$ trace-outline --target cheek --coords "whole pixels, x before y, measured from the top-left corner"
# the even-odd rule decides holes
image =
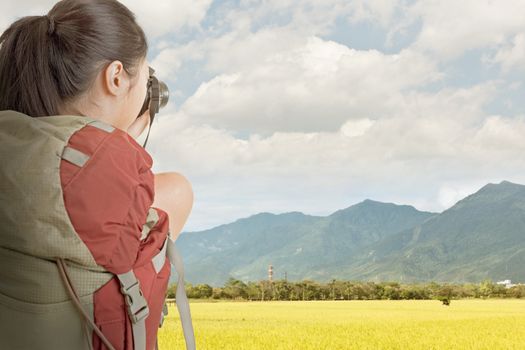
[[[130,94],[130,98],[128,102],[128,112],[126,118],[129,124],[133,123],[138,116],[143,104],[146,97],[146,89],[136,89]]]
[[[139,85],[141,87],[137,89],[135,100],[136,98],[136,110],[137,110],[136,114],[138,114],[143,105],[147,95],[147,90],[146,86],[147,82],[144,82]]]

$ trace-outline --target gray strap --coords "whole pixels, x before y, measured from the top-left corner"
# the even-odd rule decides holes
[[[66,160],[75,165],[81,167],[85,164],[90,157],[87,155],[75,149],[68,146],[66,146],[63,150],[61,157]]]
[[[134,341],[134,350],[146,350],[146,335],[145,318],[139,321],[135,324],[132,324],[133,337]]]
[[[150,207],[148,212],[147,219],[146,223],[143,226],[143,227],[140,239],[141,241],[147,238],[148,235],[151,230],[157,223],[159,219],[159,217],[158,213],[156,209],[152,207]]]
[[[196,348],[193,328],[188,300],[185,292],[184,281],[184,271],[182,258],[176,248],[175,243],[168,234],[167,243],[167,254],[170,261],[177,271],[178,277],[176,293],[176,302],[182,324],[187,350],[195,350]]]
[[[88,125],[92,126],[110,133],[115,129],[112,125],[106,123],[99,120],[95,120],[97,121],[90,122]]]
[[[160,252],[154,257],[153,256],[152,262],[156,272],[158,274],[164,265],[166,260],[167,250],[167,239],[164,243],[162,248]]]
[[[149,308],[140,288],[140,284],[132,270],[131,270],[123,274],[116,274],[121,284],[121,291],[125,298],[126,304],[128,308],[128,314],[132,322],[133,337],[134,345],[134,350],[146,350],[146,335],[145,320],[149,313]]]

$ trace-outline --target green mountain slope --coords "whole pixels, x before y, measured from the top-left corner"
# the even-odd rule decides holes
[[[340,264],[350,264],[363,247],[379,241],[383,238],[421,223],[436,214],[417,211],[414,207],[367,200],[348,208],[338,211],[327,217],[311,216],[296,212],[277,215],[266,213],[259,214],[205,231],[181,234],[177,242],[184,259],[187,280],[193,283],[207,283],[219,286],[231,276],[245,280],[257,280],[266,278],[269,263],[274,266],[275,278],[283,278],[285,271],[289,279],[300,279],[304,278],[325,279],[338,272]]]
[[[262,213],[205,231],[181,234],[177,243],[185,261],[186,278],[189,282],[222,285],[230,276],[244,280],[258,280],[267,278],[268,264],[274,266],[274,279],[284,278],[285,272],[290,280],[312,279],[325,282],[333,278],[342,279],[413,282],[420,281],[463,282],[478,282],[486,278],[494,280],[508,279],[525,282],[525,186],[504,181],[499,184],[489,184],[439,214],[419,211],[410,206],[367,200],[324,217],[307,215],[297,212],[278,214]]]
[[[448,282],[476,282],[486,278],[494,280],[509,279],[516,281],[525,281],[525,186],[504,181],[499,184],[488,184],[475,193],[462,200],[446,211],[411,229],[400,232],[369,247],[372,253],[367,256],[361,254],[359,263],[353,264],[346,269],[348,274],[360,279],[383,280],[387,279],[406,281],[434,280]]]

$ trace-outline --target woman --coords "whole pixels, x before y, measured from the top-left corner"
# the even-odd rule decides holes
[[[146,84],[148,79],[147,44],[144,33],[135,21],[132,12],[116,1],[61,1],[45,16],[35,16],[25,17],[12,24],[3,34],[0,40],[2,44],[0,61],[0,110],[16,110],[33,117],[57,115],[84,115],[107,122],[137,138],[149,123],[149,111],[136,118],[146,95]],[[170,230],[173,240],[179,235],[191,211],[193,200],[192,188],[187,179],[179,173],[170,172],[155,175],[155,206],[167,211],[170,218]]]
[[[148,48],[145,36],[131,12],[116,0],[64,0],[59,2],[44,16],[23,17],[12,24],[0,37],[0,111],[13,111],[34,118],[53,116],[67,116],[97,120],[121,131],[117,135],[121,146],[115,149],[127,154],[129,159],[136,158],[145,172],[128,176],[145,188],[142,203],[160,209],[156,215],[162,216],[164,211],[168,216],[170,237],[175,240],[184,226],[192,207],[193,195],[190,183],[183,175],[174,172],[155,174],[153,183],[148,179],[150,156],[135,141],[149,123],[149,111],[137,118],[147,93],[147,82],[149,77],[148,64],[146,57]],[[20,231],[13,236],[14,228],[6,223],[13,216],[6,208],[12,204],[4,202],[2,208],[3,231],[0,235],[0,261],[21,259],[29,254],[24,250],[28,245],[22,239],[16,246]],[[21,300],[40,304],[40,301],[11,295],[7,292],[12,285],[25,282],[12,271],[0,267],[0,306],[17,303]],[[98,233],[92,230],[88,234],[93,236],[83,236],[78,228],[79,235],[90,249],[97,264],[116,274],[123,272],[122,267],[110,261],[111,256],[98,258],[92,242],[104,234],[104,228]],[[5,311],[0,317],[0,328],[11,327],[11,332],[18,332]],[[138,237],[133,237],[136,241],[135,250],[131,253],[122,248],[122,254],[136,258],[138,246],[143,250],[144,237],[139,243]],[[46,197],[40,196],[26,200],[37,208],[46,206]],[[28,284],[42,294],[47,290],[44,279]],[[144,225],[148,209],[136,204],[137,217]],[[2,188],[3,193],[14,193],[12,188],[17,189],[16,177],[8,177],[13,180],[9,187]],[[11,337],[31,337],[35,330],[25,329],[18,335],[11,333]],[[82,201],[81,194],[69,195],[64,191],[65,201]],[[7,168],[8,158],[14,155],[6,150],[2,157],[2,166]],[[81,215],[86,222],[92,213],[83,206]],[[54,339],[57,343],[51,345],[39,343],[41,349],[56,347],[60,342]],[[102,205],[112,201],[111,186]],[[105,335],[120,340],[108,327]],[[118,162],[115,166],[115,173],[124,169]],[[39,318],[35,316],[23,322],[36,322]],[[39,269],[45,264],[43,260],[32,269]],[[146,190],[154,184],[154,196]],[[93,335],[93,342],[103,346],[99,339]],[[141,235],[133,226],[132,235]],[[60,167],[62,178],[65,170],[66,165]],[[103,181],[114,181],[109,174]],[[0,340],[0,348],[8,335],[3,334],[4,340]],[[11,282],[10,286],[2,284],[1,280]],[[25,309],[25,304],[21,304],[14,308]],[[60,334],[46,337],[60,339]],[[42,237],[43,245],[47,244],[46,237]],[[117,344],[115,348],[124,348],[123,344]],[[47,327],[43,322],[36,327]],[[117,289],[117,284],[110,288]],[[72,216],[71,221],[76,224]]]

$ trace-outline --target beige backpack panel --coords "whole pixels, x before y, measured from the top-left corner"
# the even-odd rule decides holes
[[[92,349],[91,331],[86,329],[83,324],[83,320],[71,301],[48,304],[42,304],[25,302],[0,294],[0,348],[16,350],[64,350],[68,349],[88,350]],[[93,315],[92,296],[84,296],[81,300],[83,306],[89,315]]]
[[[65,209],[60,179],[60,163],[63,149],[74,132],[95,120],[87,117],[75,116],[58,116],[35,118],[13,111],[0,111],[0,118],[0,285],[0,349],[90,349],[92,331],[86,329],[83,321],[67,293],[54,260],[59,257],[68,261],[69,276],[89,317],[93,320],[93,293],[114,276],[97,265],[89,250],[76,233]]]
[[[35,257],[24,254],[8,249],[0,247],[0,293],[13,298],[24,301],[41,304],[62,302],[70,299],[63,285],[56,262]],[[72,283],[80,296],[92,295],[97,290],[111,279],[114,275],[108,272],[102,272],[90,271],[83,268],[76,267],[74,264],[68,263],[68,272]]]
[[[58,116],[34,118],[14,111],[1,111],[0,116],[0,196],[1,200],[0,221],[1,226],[0,245],[30,255],[48,259],[59,257],[73,261],[79,264],[103,271],[95,262],[89,250],[76,233],[65,209],[60,179],[60,163],[63,149],[74,132],[95,119],[78,116]]]

